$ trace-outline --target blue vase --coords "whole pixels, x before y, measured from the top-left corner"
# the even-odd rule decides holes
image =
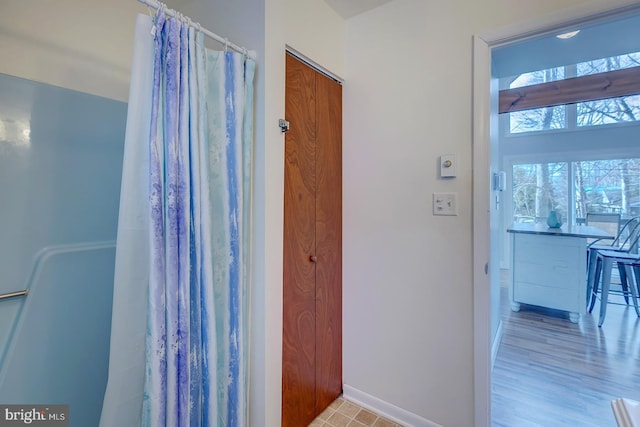
[[[547,220],[547,225],[551,228],[560,228],[562,224],[560,214],[558,213],[554,210],[552,210],[551,212],[550,210]]]

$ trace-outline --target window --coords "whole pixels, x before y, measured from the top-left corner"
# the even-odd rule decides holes
[[[595,126],[605,124],[636,121],[640,118],[640,96],[634,95],[625,97],[615,98],[579,103],[576,105],[577,111],[577,126]],[[576,72],[577,76],[581,76],[622,69],[634,67],[640,65],[640,52],[634,53],[580,63],[576,65]]]
[[[514,112],[509,114],[509,120],[508,133],[512,134],[548,130],[554,130],[628,122],[640,121],[640,95],[622,97],[599,100],[567,105]],[[594,60],[562,67],[536,71],[522,74],[512,79],[509,88],[514,88],[564,79],[570,77],[587,75],[640,66],[640,52],[628,54]]]
[[[636,121],[640,119],[640,95],[633,95],[624,97],[585,102],[576,104],[577,112],[577,127],[590,126],[594,126],[606,124]]]
[[[536,131],[561,129],[566,127],[566,106],[555,106],[510,113],[510,133],[514,134],[519,133]]]
[[[510,113],[510,133],[519,133],[555,129],[560,129],[566,127],[566,106],[556,106],[516,112]],[[565,72],[564,67],[560,67],[551,69],[536,71],[520,75],[511,82],[509,86],[510,89],[537,84],[565,79]]]
[[[640,215],[640,158],[630,159],[598,160],[569,162],[522,164],[513,165],[512,176],[513,202],[513,222],[543,222],[551,209],[559,210],[564,221],[579,223],[583,221],[587,213],[621,213],[623,218]]]
[[[633,53],[606,58],[589,61],[576,64],[576,75],[581,76],[595,74],[603,72],[629,68],[640,66],[640,52]]]
[[[619,159],[615,160],[580,161],[573,163],[575,184],[575,212],[577,218],[585,217],[588,212],[620,213],[624,216],[634,216],[639,214],[640,203],[640,159]]]
[[[566,218],[569,204],[567,199],[568,173],[567,162],[555,163],[520,164],[513,166],[513,219],[514,223],[533,222],[544,222],[550,211],[555,210],[561,214],[562,218]]]

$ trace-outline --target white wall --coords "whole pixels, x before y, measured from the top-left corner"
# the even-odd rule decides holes
[[[472,35],[541,16],[583,1],[557,0],[504,2],[500,0],[432,2],[417,0],[397,0],[347,21],[344,102],[344,376],[345,384],[424,418],[446,426],[470,426],[474,423],[472,290],[471,119]],[[431,193],[442,191],[458,192],[460,214],[455,217],[432,217]],[[454,153],[458,160],[457,178],[445,181],[437,178],[438,155]]]
[[[174,0],[171,4],[221,34],[258,52],[256,84],[255,221],[251,413],[253,426],[280,425],[281,354],[283,138],[275,124],[284,114],[284,47],[286,43],[345,79],[344,98],[344,383],[425,418],[447,426],[473,425],[473,340],[471,270],[471,36],[476,33],[538,17],[586,1],[578,0],[503,1],[499,0],[433,2],[398,0],[344,22],[320,0],[258,0],[230,1]],[[54,3],[35,0],[3,0],[0,19],[0,72],[126,101],[135,13],[146,9],[134,0],[61,0]],[[459,217],[431,217],[431,192],[453,191],[459,194]],[[449,181],[437,180],[436,167],[439,154],[456,153],[459,177]]]
[[[286,15],[286,41],[287,45],[306,55],[310,59],[335,74],[342,77],[344,73],[344,53],[345,21],[322,0],[305,0],[299,1],[287,0]]]
[[[168,0],[168,6],[179,10],[204,26],[257,53],[254,170],[254,221],[251,374],[250,405],[252,426],[280,426],[282,302],[282,228],[283,217],[284,139],[277,126],[277,119],[284,117],[285,44],[289,44],[327,69],[339,75],[344,74],[344,21],[321,0],[242,0],[238,1]],[[135,13],[147,13],[147,9],[135,0],[62,0],[55,2],[43,2],[36,0],[3,0],[0,13],[0,72],[124,101],[128,100],[128,92]]]
[[[256,209],[264,209],[262,218],[256,213],[256,228],[262,223],[263,231],[259,233],[264,239],[264,283],[261,287],[258,270],[255,286],[264,311],[254,322],[254,327],[264,330],[263,342],[259,343],[260,337],[254,335],[254,356],[260,357],[255,345],[262,345],[265,359],[264,365],[254,370],[252,375],[264,369],[263,396],[264,408],[258,408],[260,396],[252,395],[252,426],[281,426],[282,305],[282,285],[284,161],[284,136],[280,133],[277,123],[279,118],[284,118],[285,74],[285,45],[289,45],[328,70],[340,75],[344,74],[344,21],[321,0],[266,0],[265,56],[263,64],[265,76],[264,109],[265,125],[264,142],[257,141],[257,150],[264,150],[264,162],[262,166],[263,182],[259,172],[256,176],[256,188],[264,185],[264,193],[258,196]]]
[[[53,2],[45,2],[38,0],[3,0],[0,11],[0,72],[28,79],[123,101],[127,101],[136,13],[146,13],[146,8],[134,0],[115,0],[107,2],[96,0],[60,0]]]

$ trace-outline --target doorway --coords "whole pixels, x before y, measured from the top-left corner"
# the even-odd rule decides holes
[[[532,37],[553,32],[558,32],[564,28],[616,17],[639,10],[638,4],[629,6],[629,2],[617,1],[605,5],[577,8],[564,14],[555,16],[544,21],[522,26],[517,30],[511,29],[474,37],[474,106],[473,153],[474,175],[473,194],[474,216],[473,220],[474,236],[473,258],[474,292],[474,315],[475,355],[474,360],[475,382],[475,425],[482,426],[491,425],[491,385],[492,334],[494,330],[491,324],[492,278],[497,279],[494,266],[498,261],[493,243],[497,238],[496,229],[491,217],[495,212],[495,200],[490,181],[492,172],[496,170],[492,148],[495,139],[490,130],[496,126],[496,116],[492,113],[497,105],[494,96],[497,88],[491,85],[491,68],[492,50],[496,47],[518,42]]]

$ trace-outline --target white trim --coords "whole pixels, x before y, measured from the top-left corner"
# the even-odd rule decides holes
[[[503,324],[502,320],[500,320],[498,326],[495,337],[494,337],[492,345],[491,358],[491,369],[492,371],[495,363],[495,361],[496,357],[500,347],[501,341],[503,334]]]
[[[611,405],[617,425],[620,427],[630,427],[637,426],[640,419],[640,403],[634,400],[623,398],[618,398],[611,401]]]
[[[491,284],[488,269],[490,246],[490,145],[490,104],[491,100],[490,87],[491,55],[489,45],[478,36],[474,36],[473,45],[473,186],[472,200],[473,204],[473,255],[474,341],[474,427],[489,427],[491,422],[490,405],[490,357],[491,325]]]
[[[489,226],[490,222],[489,212],[490,140],[489,127],[491,111],[490,104],[491,48],[497,46],[524,40],[528,38],[584,23],[597,21],[634,11],[640,10],[640,0],[608,0],[607,2],[595,1],[573,8],[562,10],[528,23],[520,23],[474,36],[473,45],[473,118],[472,122],[473,148],[473,265],[474,357],[474,427],[489,427],[491,423],[491,391],[489,346],[490,342],[490,288],[484,266],[490,252]]]
[[[343,397],[348,400],[360,406],[370,410],[390,420],[407,427],[442,427],[442,426],[392,404],[345,384],[343,387]]]
[[[290,54],[299,60],[320,73],[342,85],[344,83],[344,79],[336,74],[330,71],[324,67],[300,52],[294,48],[287,44],[285,47],[286,52]]]

